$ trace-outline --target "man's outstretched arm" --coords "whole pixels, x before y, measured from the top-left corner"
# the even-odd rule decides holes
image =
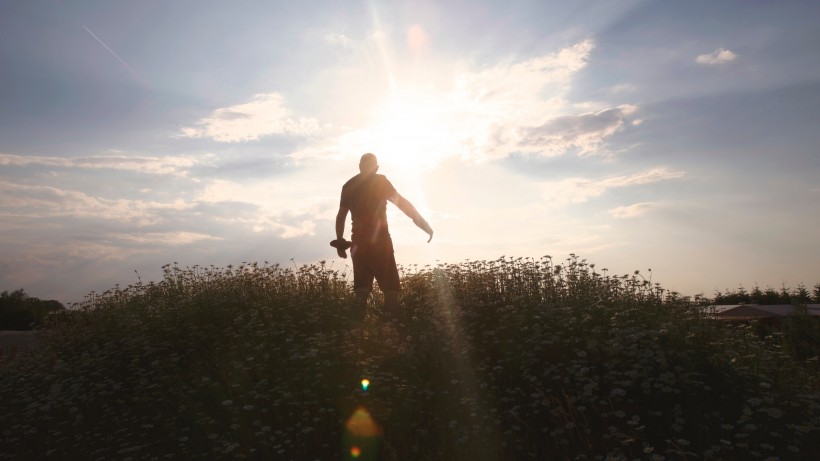
[[[414,224],[424,231],[429,235],[428,244],[432,239],[433,235],[433,231],[425,219],[420,214],[411,202],[402,197],[400,194],[396,193],[393,197],[388,198],[393,203],[405,214],[413,220]]]

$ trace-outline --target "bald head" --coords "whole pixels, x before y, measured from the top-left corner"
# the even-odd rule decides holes
[[[374,154],[370,153],[366,153],[361,157],[359,165],[360,172],[363,174],[371,174],[377,171],[379,166],[377,158]]]

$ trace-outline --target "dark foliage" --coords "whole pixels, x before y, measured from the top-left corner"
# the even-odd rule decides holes
[[[347,314],[355,301],[345,277],[321,265],[292,270],[254,264],[218,269],[168,267],[163,281],[105,293],[51,318],[34,355],[0,366],[0,459],[351,459],[470,460],[571,459],[816,459],[820,451],[817,372],[789,356],[773,335],[760,336],[750,325],[721,325],[640,274],[610,276],[573,256],[560,266],[548,258],[471,262],[403,271],[401,302],[409,319],[403,328],[378,319],[380,300],[375,299],[363,324]],[[364,413],[380,427],[378,442],[367,446],[348,434],[352,415]]]
[[[11,292],[3,291],[0,295],[0,330],[29,330],[41,326],[45,318],[50,314],[64,309],[63,305],[57,301],[53,300],[41,300],[37,298],[30,297],[22,288]]]

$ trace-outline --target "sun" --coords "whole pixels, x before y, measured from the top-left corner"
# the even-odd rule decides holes
[[[453,139],[454,133],[452,120],[445,105],[431,94],[413,90],[398,91],[377,106],[373,113],[367,132],[372,152],[376,154],[382,167],[405,173],[413,173],[434,167],[453,152]]]

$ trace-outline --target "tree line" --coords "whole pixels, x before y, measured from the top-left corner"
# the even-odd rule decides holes
[[[757,285],[750,292],[741,286],[734,290],[716,291],[713,304],[739,304],[743,303],[750,304],[768,305],[785,304],[797,304],[820,303],[820,283],[815,284],[811,293],[805,285],[801,283],[796,288],[792,289],[788,288],[784,285],[779,290],[769,287],[762,289]]]
[[[35,297],[31,297],[22,289],[11,291],[3,291],[0,295],[0,330],[29,330],[41,326],[46,316],[53,312],[56,312],[64,309],[63,304],[55,300],[41,300]]]

